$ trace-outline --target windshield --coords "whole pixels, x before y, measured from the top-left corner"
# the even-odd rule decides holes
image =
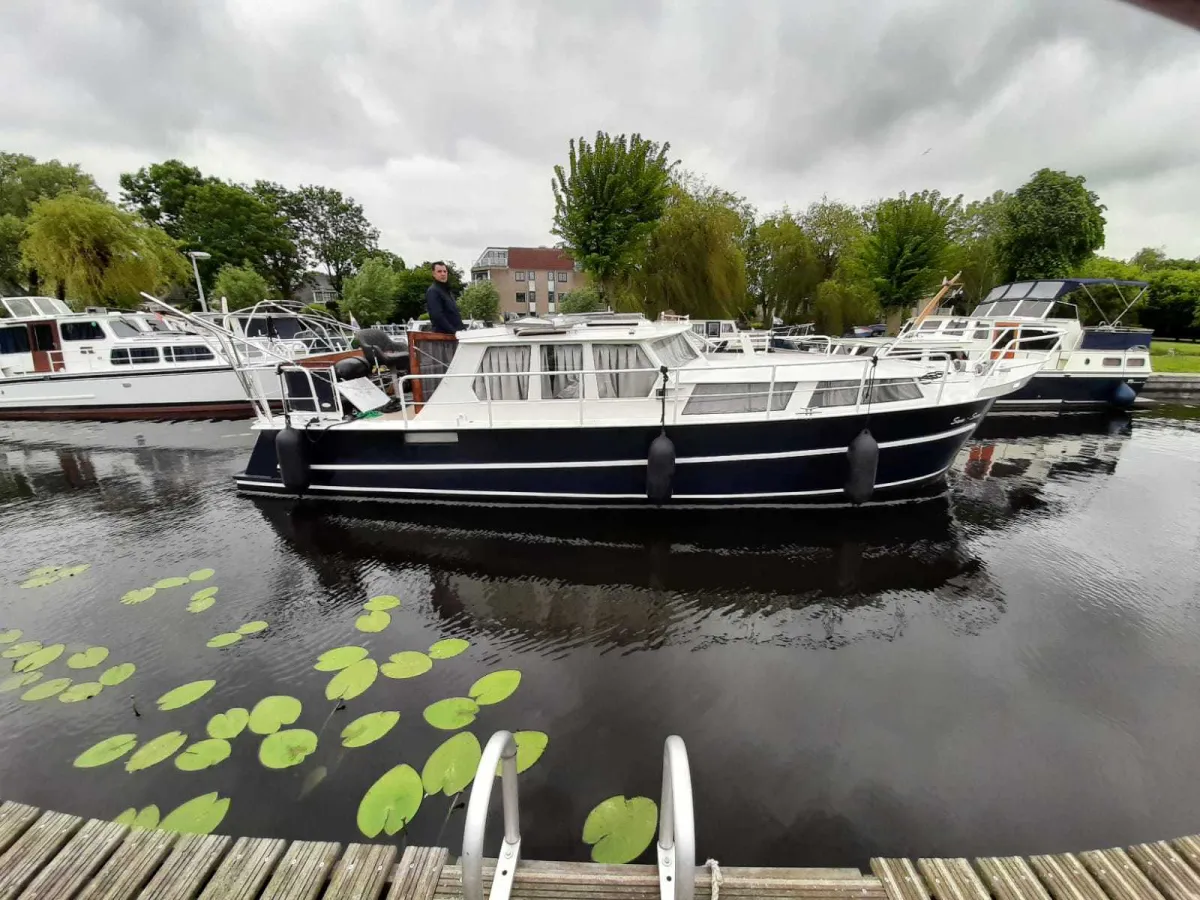
[[[109,320],[108,324],[116,336],[121,338],[130,337],[135,337],[143,332],[133,324],[125,319],[116,318]]]

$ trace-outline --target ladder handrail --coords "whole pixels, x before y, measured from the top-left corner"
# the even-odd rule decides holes
[[[504,828],[505,832],[489,895],[490,900],[507,900],[511,892],[513,880],[520,856],[520,838],[516,758],[517,746],[513,735],[507,731],[498,731],[490,739],[484,750],[473,782],[465,819],[461,863],[464,900],[482,900],[483,843],[490,799],[498,765],[501,769]]]
[[[657,850],[660,887],[660,897],[664,900],[694,900],[695,849],[694,807],[689,763],[685,744],[680,736],[672,735],[665,740],[663,758],[663,785],[659,821],[659,836]]]

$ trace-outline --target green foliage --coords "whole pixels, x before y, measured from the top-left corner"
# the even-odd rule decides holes
[[[616,279],[630,275],[645,242],[665,210],[671,191],[671,174],[676,164],[668,161],[669,143],[659,144],[635,134],[613,137],[598,131],[593,145],[583,138],[570,141],[568,167],[556,166],[552,184],[555,200],[553,233],[563,239],[575,258],[606,292]]]
[[[389,662],[382,665],[379,669],[384,676],[394,679],[405,679],[415,677],[429,671],[432,667],[432,659],[428,655],[414,651],[404,651],[392,655]]]
[[[279,769],[288,768],[300,764],[317,748],[318,738],[313,731],[305,729],[290,729],[275,732],[265,737],[260,745],[259,760],[266,768]]]
[[[25,233],[25,227],[22,219],[10,213],[0,214],[0,292],[6,288],[19,289],[24,283],[26,273],[22,264],[20,245]]]
[[[558,311],[564,314],[578,314],[600,312],[606,308],[605,302],[600,292],[594,285],[589,284],[564,295],[559,302]]]
[[[168,711],[180,708],[197,700],[209,692],[216,684],[215,680],[208,679],[187,683],[160,696],[157,701],[158,708],[163,711]]]
[[[1139,288],[1096,285],[1089,287],[1087,293],[1081,291],[1069,299],[1078,304],[1080,320],[1088,325],[1115,321],[1123,312],[1126,305],[1138,294]],[[1071,276],[1083,278],[1108,278],[1120,280],[1143,280],[1146,274],[1138,266],[1108,257],[1093,256],[1071,272]],[[1137,324],[1140,310],[1136,307],[1122,317],[1122,324]]]
[[[0,152],[0,216],[11,215],[18,219],[25,219],[38,201],[69,193],[100,202],[106,202],[106,196],[91,176],[83,172],[77,164],[64,164],[56,160],[41,162],[27,155]]]
[[[519,731],[512,734],[517,745],[517,772],[521,773],[527,770],[539,760],[548,745],[549,738],[544,732],[534,731]]]
[[[219,826],[228,810],[230,803],[230,798],[220,798],[216,791],[192,799],[182,804],[164,817],[158,825],[160,830],[189,834],[210,834]]]
[[[391,623],[391,617],[387,612],[383,611],[373,610],[366,613],[356,619],[355,626],[357,630],[367,633],[377,633],[382,631]]]
[[[1200,327],[1200,270],[1164,269],[1153,272],[1147,279],[1150,284],[1145,302],[1139,312],[1141,324],[1154,329],[1156,335],[1166,337],[1178,337],[1188,335],[1192,327]]]
[[[122,683],[134,674],[136,668],[134,664],[126,662],[111,667],[107,669],[99,676],[98,681],[105,686],[115,686]]]
[[[227,264],[219,270],[211,291],[211,297],[215,300],[226,297],[230,309],[238,309],[248,307],[266,300],[270,294],[270,289],[265,278],[248,265],[236,266]]]
[[[1084,176],[1070,176],[1066,172],[1042,169],[1016,191],[1003,208],[1003,227],[1000,239],[1000,254],[1006,280],[1046,277],[1063,277],[1079,266],[1104,244],[1104,208],[1096,194],[1086,188]]]
[[[298,194],[277,183],[260,180],[253,185],[253,194],[264,203],[282,223],[282,230],[287,240],[268,250],[264,255],[261,267],[274,288],[278,297],[287,300],[307,281],[307,272],[311,265],[311,256],[308,248],[302,239],[299,224],[304,213],[304,207]]]
[[[449,797],[453,797],[471,784],[480,762],[482,749],[477,738],[471,732],[462,732],[449,738],[433,751],[422,770],[421,779],[425,793],[431,796],[440,792]]]
[[[248,724],[251,731],[260,735],[266,735],[276,732],[281,726],[293,724],[299,717],[302,711],[302,703],[294,697],[283,695],[273,695],[264,698],[257,703],[251,711]]]
[[[352,315],[363,326],[389,322],[395,310],[400,289],[401,277],[382,258],[370,257],[364,263],[358,273],[346,279],[341,307],[347,315]]]
[[[944,260],[944,268],[949,274],[960,273],[960,281],[963,285],[960,305],[966,311],[973,309],[992,288],[1003,282],[1003,262],[1000,252],[1000,240],[1004,225],[1004,209],[1011,196],[1001,190],[987,198],[969,203],[953,215],[948,225],[948,232],[951,242]]]
[[[401,603],[400,599],[392,595],[380,595],[371,598],[363,604],[363,608],[369,611],[387,611],[399,607]]]
[[[483,280],[474,282],[465,288],[458,302],[461,315],[465,319],[473,319],[488,323],[498,322],[500,318],[500,298],[498,290],[490,280]]]
[[[290,238],[291,228],[285,219],[268,204],[243,187],[214,180],[210,180],[190,190],[179,221],[180,238],[186,249],[206,251],[212,258],[199,264],[202,280],[207,291],[211,292],[213,275],[227,265],[236,266],[248,264],[265,277],[272,274],[267,260],[275,255],[293,252],[296,246]]]
[[[343,747],[354,748],[365,746],[383,737],[396,725],[400,718],[400,713],[393,711],[380,711],[361,716],[344,727],[341,733]]]
[[[37,684],[20,696],[23,701],[36,701],[46,699],[63,691],[71,685],[71,679],[63,677],[48,680]]]
[[[752,291],[762,305],[764,321],[771,322],[775,316],[791,322],[807,319],[824,267],[813,240],[786,209],[766,219],[756,227],[750,267]]]
[[[836,336],[843,334],[854,326],[878,321],[880,311],[874,295],[864,284],[835,280],[827,280],[818,285],[816,298],[813,308],[813,318],[817,333]]]
[[[180,731],[171,731],[163,734],[142,745],[127,761],[125,767],[126,771],[131,773],[151,767],[163,761],[171,756],[187,742],[187,735]]]
[[[58,695],[58,699],[62,702],[69,703],[80,702],[91,699],[99,694],[104,686],[98,682],[82,682],[73,684]]]
[[[335,289],[342,294],[345,279],[353,273],[356,260],[361,260],[376,250],[379,233],[366,219],[362,206],[335,189],[308,184],[295,191],[296,229],[308,254],[325,268]]]
[[[481,708],[473,699],[462,697],[452,697],[431,704],[424,710],[423,716],[428,723],[434,727],[444,730],[456,730],[472,723]]]
[[[935,193],[908,196],[901,192],[900,197],[881,201],[874,209],[871,221],[871,230],[862,248],[861,265],[884,310],[904,310],[917,304],[941,280],[943,259],[948,244],[947,228],[952,212],[947,201]]]
[[[247,709],[240,707],[235,707],[211,717],[206,727],[206,731],[211,738],[216,739],[231,740],[239,735],[249,723],[250,715]]]
[[[473,683],[468,692],[469,696],[480,706],[498,703],[509,697],[518,688],[522,676],[518,670],[500,670],[484,676]]]
[[[343,646],[326,651],[320,655],[314,668],[319,671],[338,671],[366,658],[369,654],[365,647],[353,646]]]
[[[71,655],[66,662],[68,668],[79,669],[91,668],[105,661],[110,653],[106,647],[94,646]]]
[[[184,236],[182,221],[185,206],[193,190],[215,179],[207,178],[196,168],[174,159],[143,167],[134,173],[123,173],[119,179],[122,203],[150,224],[159,227],[178,240]]]
[[[182,771],[197,771],[214,766],[226,759],[230,755],[232,748],[227,740],[219,738],[209,738],[197,742],[184,749],[175,760],[176,767]]]
[[[120,758],[131,751],[138,743],[136,735],[132,734],[119,734],[103,740],[84,751],[74,761],[73,766],[81,768],[89,768],[107,764]]]
[[[368,790],[360,803],[357,814],[357,824],[361,832],[368,838],[376,838],[381,832],[391,836],[400,831],[418,813],[424,794],[421,778],[410,765],[399,765],[385,773]]]
[[[449,638],[436,641],[429,649],[428,654],[431,658],[439,660],[449,659],[458,655],[465,651],[470,646],[468,641],[456,638]]]
[[[826,280],[834,277],[847,259],[857,254],[867,234],[866,224],[860,211],[849,205],[823,197],[820,202],[812,203],[797,222],[811,241],[813,251],[820,265],[820,279]]]
[[[589,814],[585,822],[582,836],[585,843],[592,845],[591,860],[600,863],[621,864],[633,861],[646,850],[654,836],[657,823],[658,807],[653,800],[643,797],[626,798],[619,795],[601,802]]]
[[[327,684],[325,692],[326,698],[330,700],[349,700],[361,695],[375,682],[378,674],[378,667],[375,661],[370,659],[364,659],[349,666],[341,671]]]

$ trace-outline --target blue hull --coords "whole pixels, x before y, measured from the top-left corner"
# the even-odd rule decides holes
[[[1025,387],[996,401],[997,409],[1100,409],[1117,407],[1114,400],[1120,384],[1127,383],[1136,396],[1146,384],[1146,377],[1123,377],[1106,375],[1074,374],[1069,375],[1045,373],[1036,375]]]

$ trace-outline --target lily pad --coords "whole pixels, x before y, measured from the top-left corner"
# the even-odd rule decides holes
[[[326,686],[325,695],[329,700],[349,700],[361,695],[375,682],[378,672],[378,667],[374,660],[365,659],[355,663],[339,672]]]
[[[402,679],[415,677],[428,671],[432,668],[432,661],[426,654],[414,651],[404,651],[392,655],[389,662],[384,664],[381,668],[382,674],[392,679]]]
[[[67,667],[74,669],[91,668],[105,661],[109,654],[109,650],[104,647],[95,646],[74,654],[67,659]]]
[[[215,636],[208,641],[206,646],[210,648],[221,648],[233,645],[241,641],[242,635],[236,632],[227,632]]]
[[[146,587],[129,591],[121,597],[120,602],[125,605],[134,605],[139,604],[151,598],[157,591],[155,587]]]
[[[26,641],[15,644],[4,651],[0,655],[5,658],[19,658],[30,654],[42,648],[41,641],[32,640],[34,641]]]
[[[131,773],[145,769],[157,764],[170,757],[187,742],[187,735],[180,731],[170,731],[159,736],[144,744],[130,757],[125,766],[126,771]]]
[[[29,572],[26,577],[29,578],[33,578],[45,575],[57,573],[61,567],[52,565],[37,568]]]
[[[0,682],[0,693],[4,693],[14,691],[38,681],[44,674],[39,671],[34,671],[10,676]]]
[[[473,780],[480,762],[482,749],[476,736],[469,732],[463,732],[452,736],[435,749],[428,759],[421,773],[422,784],[427,794],[432,795],[441,792],[450,798],[465,789]]]
[[[116,823],[136,828],[153,829],[158,825],[160,813],[156,805],[150,805],[139,811],[135,808],[127,809],[114,819]]]
[[[208,735],[215,739],[231,740],[237,737],[246,727],[250,719],[250,713],[245,708],[237,707],[215,715],[209,720],[206,729]]]
[[[204,568],[192,572],[187,576],[187,580],[191,582],[198,582],[207,580],[213,577],[216,572],[210,568]]]
[[[379,611],[371,611],[357,618],[355,623],[355,627],[362,632],[373,633],[381,632],[390,624],[391,618],[387,612]]]
[[[229,798],[220,798],[216,791],[185,802],[164,817],[158,826],[160,830],[189,834],[209,834],[219,826],[227,811],[230,803]]]
[[[216,765],[226,759],[231,753],[231,745],[227,740],[216,738],[212,738],[199,741],[187,747],[175,758],[175,766],[182,771],[197,771]]]
[[[185,684],[166,693],[158,698],[157,705],[160,710],[167,711],[180,708],[193,702],[208,693],[216,684],[215,680],[209,679]]]
[[[428,723],[434,727],[444,730],[456,730],[472,723],[479,711],[479,705],[472,699],[460,697],[452,697],[431,704],[423,711],[423,716]]]
[[[66,568],[57,572],[58,578],[66,578],[78,576],[91,568],[91,564],[83,564]]]
[[[521,673],[516,670],[501,670],[484,676],[475,682],[468,690],[468,695],[480,705],[491,705],[502,701],[510,696],[517,688],[521,680]]]
[[[104,765],[120,758],[132,750],[138,744],[136,735],[129,733],[116,735],[99,742],[86,750],[74,760],[73,765],[80,768],[89,768]]]
[[[452,658],[462,653],[470,646],[468,641],[456,638],[448,638],[436,642],[428,649],[428,654],[431,658],[441,660]]]
[[[644,797],[627,798],[619,795],[601,802],[588,814],[583,831],[583,841],[592,846],[591,857],[597,863],[621,864],[631,862],[643,853],[653,840],[656,831],[658,810],[655,801]]]
[[[103,685],[98,682],[83,682],[72,685],[58,695],[60,701],[66,703],[73,703],[91,699],[100,693],[103,689]]]
[[[60,577],[56,574],[47,574],[29,578],[20,584],[20,588],[35,588],[47,586],[58,581]]]
[[[369,654],[368,649],[357,646],[344,646],[329,650],[321,654],[313,668],[319,671],[338,671],[366,658]]]
[[[521,773],[527,770],[539,760],[548,745],[548,736],[545,732],[533,731],[518,731],[513,734],[517,747],[517,772]]]
[[[342,743],[344,747],[355,748],[367,745],[379,739],[388,733],[400,719],[400,713],[392,711],[381,711],[362,716],[349,723],[341,732]]]
[[[23,672],[36,670],[42,668],[57,659],[65,650],[65,644],[54,644],[42,648],[21,658],[13,666],[13,672]]]
[[[20,629],[9,629],[4,631],[0,631],[0,644],[12,643],[20,639],[23,633]]]
[[[360,803],[357,814],[357,825],[362,833],[369,838],[376,838],[381,832],[393,836],[413,819],[420,807],[424,793],[420,776],[410,765],[402,764],[391,769],[378,779],[368,790]]]
[[[189,583],[189,579],[185,577],[168,577],[158,581],[152,586],[156,589],[167,589],[182,586]]]
[[[318,741],[317,735],[308,729],[290,729],[276,732],[264,738],[259,748],[259,761],[268,768],[277,769],[287,768],[299,764],[316,749]]]
[[[100,674],[97,681],[106,686],[115,686],[123,682],[133,675],[136,670],[136,666],[132,663],[125,662],[111,667]]]
[[[256,620],[244,624],[237,629],[237,633],[244,636],[258,633],[268,628],[268,622],[261,620]]]
[[[187,606],[188,612],[195,613],[199,613],[208,609],[214,605],[216,588],[208,589],[215,593],[210,593],[198,592],[192,596]]]
[[[60,677],[39,683],[20,696],[23,701],[36,701],[46,699],[64,690],[71,685],[72,679],[64,677]]]
[[[384,611],[398,607],[401,603],[400,598],[389,595],[382,595],[371,598],[364,604],[364,608],[369,611]]]
[[[264,698],[257,703],[251,711],[248,724],[251,731],[260,735],[268,735],[278,731],[280,727],[294,723],[300,716],[302,709],[301,702],[294,697],[283,695],[272,695]]]

